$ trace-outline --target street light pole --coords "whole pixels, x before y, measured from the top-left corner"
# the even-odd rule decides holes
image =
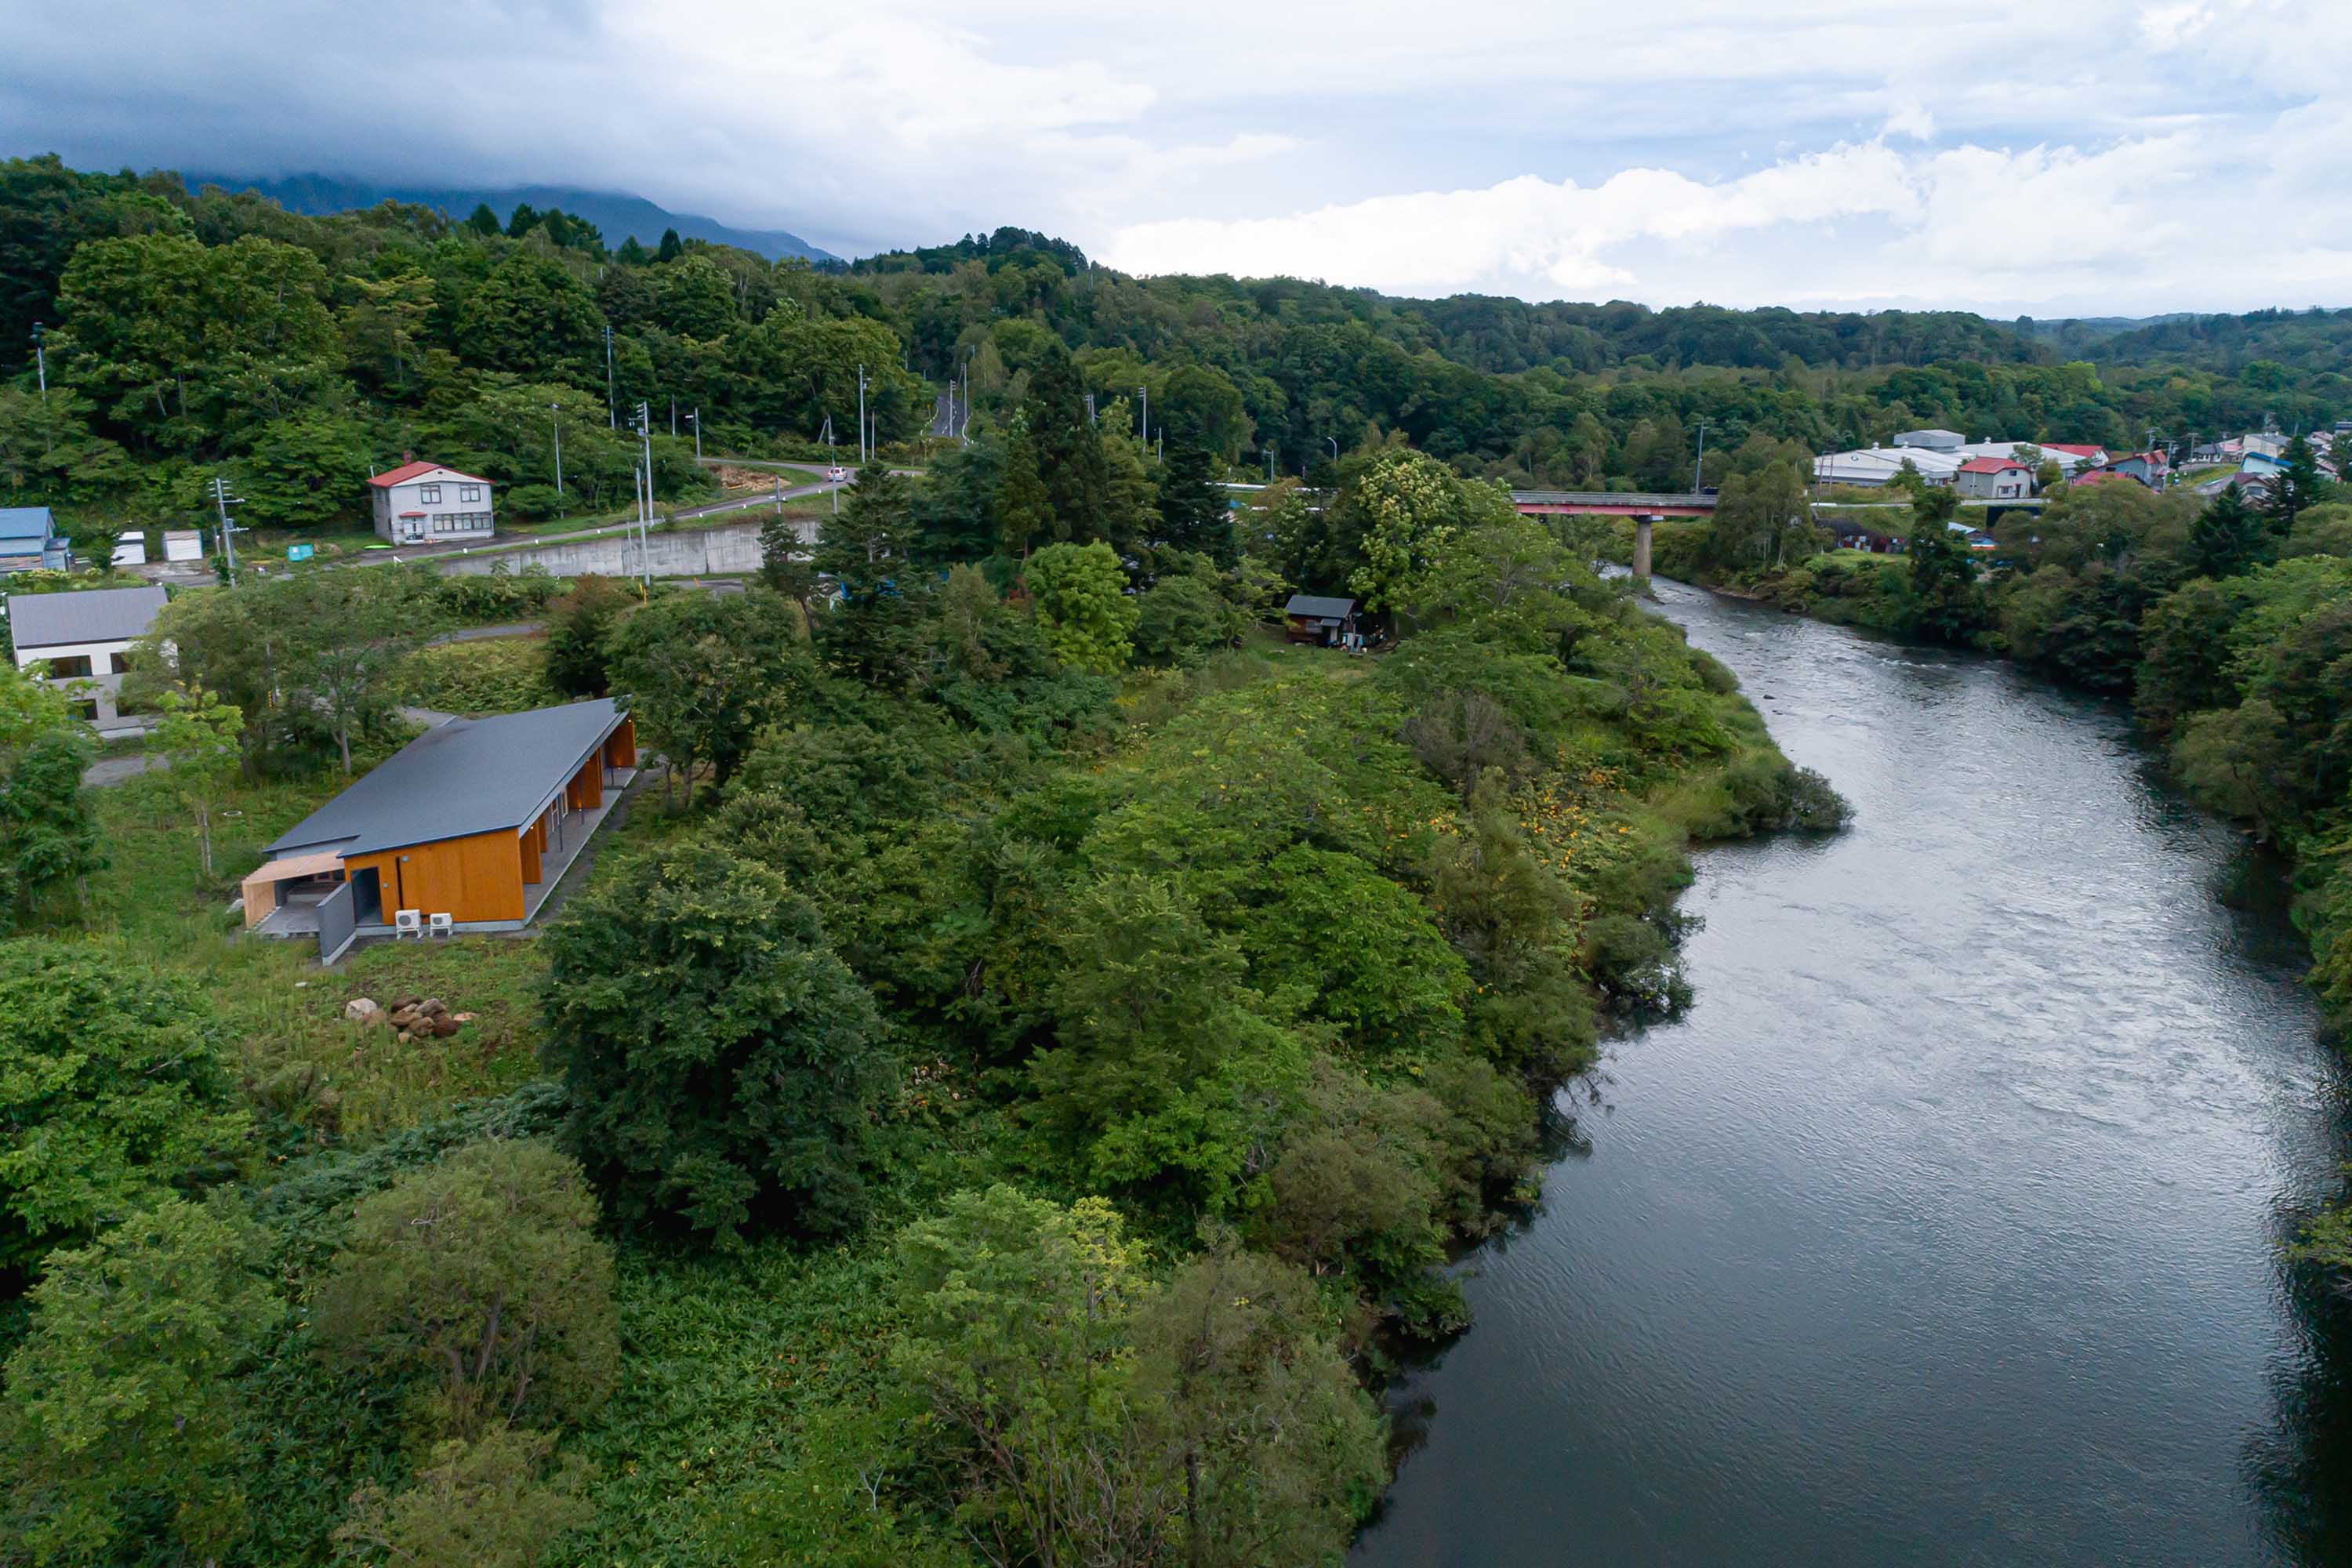
[[[702,447],[698,406],[690,411],[687,416],[694,430],[696,455],[698,465],[702,458]]]
[[[563,486],[561,454],[560,404],[551,402],[550,407],[553,443],[555,486],[560,499],[563,494]]]
[[[32,339],[36,348],[39,391],[42,401],[46,403],[46,370],[44,331],[43,322],[37,321],[32,323]]]
[[[608,379],[608,426],[617,431],[617,407],[614,398],[613,330],[608,324],[604,330],[604,345],[606,349]]]
[[[1139,384],[1138,388],[1140,399],[1140,415],[1139,431],[1140,437],[1148,442],[1150,430],[1149,414],[1148,385]]]
[[[1331,447],[1334,464],[1339,460],[1339,451],[1336,437],[1327,437],[1327,441]]]
[[[866,373],[862,363],[857,366],[859,404],[858,410],[858,434],[860,445],[860,462],[862,467],[868,461],[866,451]]]

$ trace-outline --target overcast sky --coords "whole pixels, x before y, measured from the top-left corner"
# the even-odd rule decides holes
[[[1343,5],[1195,0],[1175,6],[895,0],[820,5],[739,0],[425,0],[393,7],[293,0],[106,0],[98,6],[1,0],[0,150],[59,153],[79,166],[151,165],[434,183],[563,184],[614,190],[747,226],[783,226],[845,255],[1013,224],[1052,231],[1124,268],[1298,275],[1403,292],[1806,306],[1944,306],[2046,317],[2352,302],[2352,0],[1358,0]]]

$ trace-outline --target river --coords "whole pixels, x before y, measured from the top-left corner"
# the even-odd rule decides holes
[[[1358,1564],[2295,1564],[2352,1560],[2352,1354],[2340,1310],[2280,1260],[2279,1243],[2318,1202],[2338,1196],[2352,1131],[2345,1074],[2297,978],[2306,961],[2277,907],[2226,908],[2216,893],[2239,879],[2237,837],[2165,788],[2119,710],[2046,687],[1997,660],[1899,648],[1838,628],[1660,582],[1661,609],[1736,672],[1790,757],[1824,772],[1856,808],[1845,834],[1707,850],[1684,907],[1706,921],[1685,948],[1697,1002],[1685,1017],[1615,1041],[1592,1079],[1559,1097],[1560,1151],[1534,1215],[1462,1265],[1475,1326],[1393,1391],[1407,1452],[1387,1508],[1357,1547]]]

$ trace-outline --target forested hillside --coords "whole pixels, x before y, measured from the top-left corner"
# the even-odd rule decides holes
[[[631,495],[627,443],[610,438],[610,405],[655,405],[665,498],[692,483],[691,467],[667,437],[670,405],[699,412],[708,447],[745,454],[802,450],[827,426],[853,446],[860,365],[882,442],[912,442],[932,423],[936,388],[969,385],[975,435],[1003,424],[1049,356],[1066,350],[1099,415],[1198,443],[1239,471],[1294,473],[1395,435],[1470,476],[1539,486],[1668,489],[1688,484],[1703,424],[1714,484],[1750,438],[1822,450],[1923,426],[2115,447],[2262,426],[2299,427],[2352,414],[2352,386],[2325,345],[2345,336],[2338,318],[2148,329],[2210,334],[2106,371],[1965,314],[1829,315],[1460,299],[1416,302],[1289,279],[1135,279],[1090,264],[1076,247],[1017,229],[826,270],[709,245],[607,247],[593,227],[561,212],[476,213],[464,222],[395,204],[333,217],[298,216],[251,195],[186,192],[173,177],[76,174],[46,158],[0,169],[0,500],[52,504],[91,536],[115,517],[148,521],[190,511],[212,472],[229,470],[257,524],[317,529],[356,524],[362,473],[416,449],[506,482],[509,517],[614,509]],[[2293,328],[2295,370],[2239,352]],[[49,367],[50,397],[39,399],[30,372],[37,321]],[[554,491],[553,425],[565,431],[567,495]]]

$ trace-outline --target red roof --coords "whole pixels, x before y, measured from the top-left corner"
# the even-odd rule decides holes
[[[2079,475],[2071,481],[2073,487],[2081,487],[2104,481],[2122,479],[2136,482],[2131,476],[2112,468],[2098,468]]]
[[[2085,458],[2103,454],[2105,448],[2098,446],[2044,442],[2040,444],[2042,450],[2063,452]]]
[[[2012,459],[1984,457],[1970,459],[1960,466],[1957,472],[1978,474],[1996,474],[2013,469],[2023,470],[2026,465]]]
[[[381,474],[373,475],[369,481],[372,486],[386,488],[408,482],[435,471],[446,471],[456,479],[476,483],[489,483],[484,479],[452,469],[446,469],[444,465],[427,461],[413,461]]]

